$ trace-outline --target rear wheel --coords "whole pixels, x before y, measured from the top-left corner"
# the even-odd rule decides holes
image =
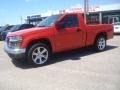
[[[101,36],[98,36],[95,42],[95,49],[98,51],[104,51],[106,47],[106,39],[103,35],[99,35]]]
[[[33,45],[28,51],[27,59],[29,63],[35,66],[40,66],[44,65],[49,61],[51,54],[49,47],[45,44],[41,43],[37,43]]]

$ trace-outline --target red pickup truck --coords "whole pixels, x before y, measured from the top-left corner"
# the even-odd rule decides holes
[[[111,24],[107,24],[87,25],[84,23],[84,19],[82,14],[80,13],[63,13],[65,14],[61,14],[53,15],[47,18],[42,21],[34,28],[27,29],[10,33],[7,35],[6,42],[4,49],[11,58],[14,59],[25,58],[30,64],[37,65],[43,65],[47,63],[50,60],[51,54],[58,52],[60,52],[73,49],[80,48],[93,45],[97,51],[103,51],[106,47],[106,40],[113,38],[113,27]]]

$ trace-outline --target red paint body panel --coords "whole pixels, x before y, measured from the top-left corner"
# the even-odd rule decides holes
[[[76,14],[78,16],[79,24],[79,26],[77,27],[64,28],[59,30],[56,28],[56,23],[54,24],[50,27],[38,27],[25,30],[18,31],[16,32],[10,33],[6,36],[16,36],[14,35],[22,36],[23,38],[23,40],[20,47],[23,48],[27,48],[28,44],[32,41],[35,40],[42,39],[44,38],[49,40],[51,44],[53,53],[56,52],[57,52],[73,49],[87,46],[95,44],[94,43],[95,39],[98,34],[103,32],[106,33],[107,37],[107,39],[109,39],[113,38],[113,26],[108,24],[104,25],[103,24],[99,25],[100,24],[94,25],[85,25],[84,20],[81,14],[79,13],[73,13]],[[66,13],[62,15],[57,22],[57,23],[65,16],[71,13]],[[76,30],[79,28],[81,30],[80,32],[76,32]]]
[[[100,33],[104,32],[105,34],[106,32],[107,39],[109,39],[113,38],[113,26],[110,24],[99,24],[97,25],[86,25],[86,31],[87,29],[86,33],[87,31],[87,36],[86,45],[92,45],[94,42],[97,34],[98,35]]]

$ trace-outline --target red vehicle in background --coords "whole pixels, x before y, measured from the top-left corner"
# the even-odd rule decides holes
[[[51,54],[58,52],[66,51],[68,50],[85,47],[88,46],[94,46],[96,51],[101,51],[105,50],[106,46],[106,41],[113,38],[113,26],[110,24],[101,24],[87,25],[84,23],[84,19],[81,13],[65,13],[63,14],[53,15],[49,17],[48,17],[39,23],[36,28],[27,29],[10,33],[7,35],[6,44],[4,48],[5,50],[12,59],[16,59],[25,58],[30,64],[40,66],[38,65],[43,65],[47,63],[50,60]]]

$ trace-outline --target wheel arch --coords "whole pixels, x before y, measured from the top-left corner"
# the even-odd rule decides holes
[[[29,50],[31,46],[37,43],[41,43],[45,44],[49,47],[51,52],[53,52],[52,44],[51,43],[49,39],[47,38],[40,38],[42,39],[38,39],[30,41],[27,46],[27,52]]]
[[[102,32],[100,33],[99,33],[96,35],[94,43],[96,42],[96,41],[99,36],[104,36],[107,41],[107,33],[106,32]]]

